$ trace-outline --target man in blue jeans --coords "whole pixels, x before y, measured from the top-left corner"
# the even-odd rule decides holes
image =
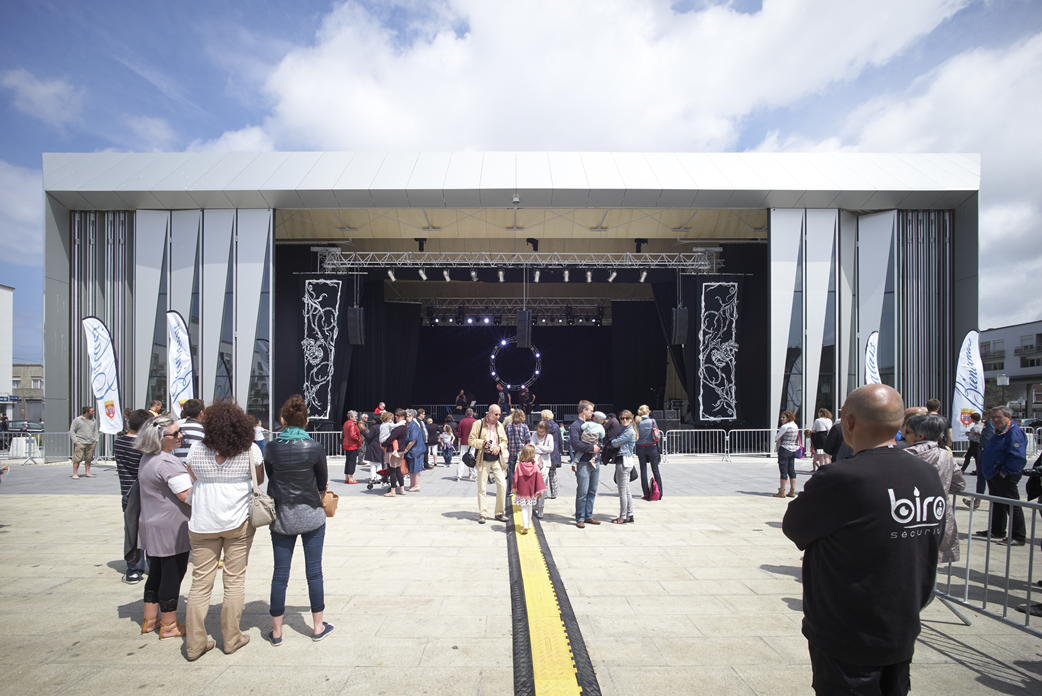
[[[982,450],[980,471],[987,480],[990,496],[1020,500],[1019,484],[1026,461],[1026,436],[1019,426],[1011,420],[1012,412],[1007,406],[1000,406],[992,409],[990,419],[994,427],[994,433]],[[990,537],[1002,544],[1022,546],[1026,543],[1026,531],[1023,507],[994,503],[990,507],[991,520],[990,529],[973,532],[975,536]],[[1009,514],[1012,506],[1012,521],[1007,539],[1007,518]]]
[[[584,442],[581,437],[583,424],[592,418],[595,406],[591,402],[584,400],[578,403],[578,417],[569,428],[569,443],[573,453],[572,458],[577,484],[575,507],[576,526],[583,529],[587,523],[597,525],[601,523],[592,517],[599,477],[599,468],[592,460],[594,455],[600,451],[599,445]]]

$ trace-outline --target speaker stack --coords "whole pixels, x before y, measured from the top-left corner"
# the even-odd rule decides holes
[[[519,348],[531,348],[531,311],[527,310],[519,310],[517,314],[516,346]]]
[[[688,308],[684,307],[678,307],[673,309],[673,327],[671,345],[680,345],[686,343],[688,334]]]
[[[364,334],[364,309],[359,307],[347,308],[347,322],[348,342],[352,345],[364,345],[365,341]]]

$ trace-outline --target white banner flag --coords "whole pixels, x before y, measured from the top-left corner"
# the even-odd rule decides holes
[[[979,350],[979,332],[970,330],[965,337],[960,350],[955,381],[951,423],[953,432],[953,440],[960,441],[969,440],[965,432],[972,423],[971,417],[972,413],[982,413],[984,405],[984,390],[985,386],[982,361]]]
[[[109,332],[103,322],[95,316],[84,318],[82,323],[86,336],[91,373],[90,382],[96,401],[96,412],[101,433],[117,434],[123,430],[123,416],[119,392],[118,371],[112,340]]]
[[[167,311],[168,342],[168,394],[172,416],[180,420],[183,403],[189,399],[194,398],[194,370],[189,333],[185,322],[181,314],[175,311]]]
[[[878,332],[875,331],[870,334],[866,345],[865,364],[865,384],[881,384],[878,363]]]

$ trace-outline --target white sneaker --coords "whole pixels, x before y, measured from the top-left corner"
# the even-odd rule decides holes
[[[538,518],[542,519],[543,517],[543,511],[541,510],[537,510],[535,513]]]
[[[456,476],[455,479],[456,482],[459,482],[460,481],[460,477],[458,476]]]

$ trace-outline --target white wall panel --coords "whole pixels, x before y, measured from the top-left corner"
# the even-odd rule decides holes
[[[170,220],[170,213],[166,211],[141,210],[136,212],[135,225],[134,316],[135,347],[134,358],[134,394],[128,401],[131,406],[138,407],[146,403],[153,342],[161,277],[163,253],[166,243]]]
[[[801,209],[791,210],[771,209],[770,245],[771,263],[771,298],[770,357],[771,376],[770,393],[771,425],[776,424],[778,414],[774,412],[781,402],[782,386],[789,335],[797,265],[802,240],[805,211]]]
[[[445,207],[443,188],[449,166],[451,154],[447,152],[420,152],[406,187],[409,204],[415,207]]]
[[[805,317],[804,364],[803,369],[805,377],[803,419],[803,427],[808,427],[814,419],[820,368],[821,352],[824,334],[833,246],[837,231],[838,211],[834,210],[808,210],[806,214],[806,249],[804,259],[805,293]]]
[[[234,392],[237,402],[245,407],[248,402],[249,383],[255,345],[260,295],[263,282],[265,253],[270,235],[272,212],[268,210],[239,210],[237,224],[237,260],[235,302],[235,327]]]
[[[170,309],[179,312],[187,323],[191,321],[190,314],[195,266],[202,215],[200,210],[178,210],[172,212],[170,251],[170,284],[168,293]]]
[[[896,222],[896,210],[858,216],[858,292],[859,334],[858,349],[859,363],[863,364],[863,358],[868,337],[872,332],[880,329],[888,262],[893,245]],[[858,385],[864,384],[864,375],[862,369],[858,374]]]
[[[836,404],[840,408],[848,393],[858,386],[858,379],[849,380],[849,374],[860,375],[860,355],[857,350],[851,351],[849,346],[857,344],[856,327],[856,264],[857,216],[850,212],[842,211],[839,215],[839,229],[837,237],[838,254],[837,275],[837,350],[839,359],[838,368],[838,391]]]
[[[203,245],[202,282],[200,291],[201,303],[201,329],[198,368],[200,372],[201,398],[208,403],[213,399],[216,380],[216,367],[220,348],[226,285],[230,259],[229,254],[235,222],[235,210],[205,210],[203,220]]]

